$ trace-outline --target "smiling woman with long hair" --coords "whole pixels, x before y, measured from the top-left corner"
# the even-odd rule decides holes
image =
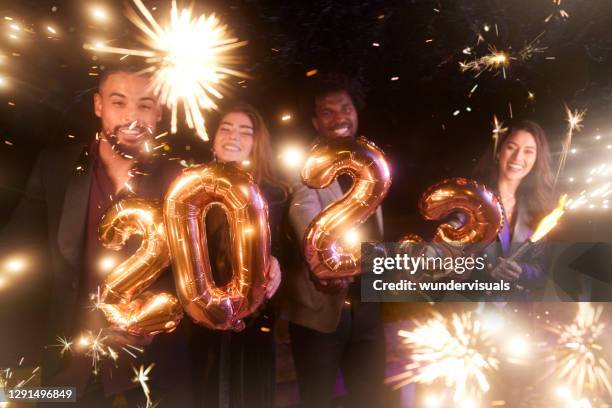
[[[191,339],[195,370],[195,381],[194,388],[199,406],[216,407],[265,407],[274,405],[275,387],[275,311],[272,303],[265,304],[253,315],[245,319],[246,328],[240,332],[216,331],[197,326],[193,327]],[[222,113],[213,138],[213,154],[216,161],[240,166],[253,176],[268,204],[269,222],[271,237],[271,251],[274,258],[269,272],[271,280],[266,289],[267,299],[272,298],[281,281],[281,270],[276,258],[280,258],[280,232],[288,192],[275,175],[269,132],[261,115],[253,106],[243,103],[236,103]],[[224,211],[218,206],[213,206],[206,215],[206,230],[211,266],[215,282],[219,287],[227,284],[231,278],[230,243],[229,226]]]
[[[533,297],[532,291],[537,288],[545,274],[546,258],[542,245],[535,248],[523,258],[516,261],[506,260],[518,247],[530,237],[541,218],[554,208],[553,191],[553,180],[549,147],[545,132],[537,123],[527,120],[514,122],[500,139],[496,151],[487,153],[482,157],[475,170],[475,176],[499,194],[504,212],[504,226],[498,235],[497,241],[488,246],[484,252],[489,262],[488,267],[484,272],[486,278],[498,281],[514,282],[516,287],[525,288],[522,293],[511,294],[512,299]]]
[[[527,120],[521,120],[511,125],[508,131],[503,134],[499,141],[497,151],[493,154],[488,153],[482,157],[475,170],[476,177],[488,185],[497,189],[504,199],[504,192],[513,195],[524,204],[528,219],[529,226],[534,228],[541,217],[550,211],[553,207],[552,192],[553,179],[549,146],[546,135],[542,127],[535,122]],[[518,133],[531,145],[520,150],[516,141]],[[517,157],[512,157],[515,152]]]

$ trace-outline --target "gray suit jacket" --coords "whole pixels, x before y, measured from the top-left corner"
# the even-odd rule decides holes
[[[335,295],[328,295],[316,289],[310,278],[309,271],[303,257],[303,237],[312,220],[330,204],[341,198],[343,194],[338,182],[334,181],[329,187],[322,189],[311,189],[301,183],[295,185],[289,209],[289,219],[292,231],[297,241],[300,251],[299,256],[293,257],[289,267],[283,277],[283,296],[282,313],[283,317],[294,323],[319,331],[329,333],[336,330],[344,302],[347,295],[346,291]],[[380,231],[383,231],[382,211],[379,206],[375,214]]]

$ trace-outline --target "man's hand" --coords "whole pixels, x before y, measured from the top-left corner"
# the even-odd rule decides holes
[[[512,282],[517,281],[522,273],[522,268],[517,262],[513,261],[509,261],[503,258],[499,258],[499,263],[490,273],[491,277],[497,280],[504,280]]]
[[[317,290],[318,290],[329,295],[334,295],[339,293],[348,288],[348,286],[355,280],[352,278],[342,278],[320,279],[312,274],[311,273],[311,280],[314,284]]]
[[[130,345],[140,347],[145,347],[151,344],[154,336],[150,335],[137,335],[131,334],[125,331],[110,327],[103,330],[103,337],[106,337],[106,343],[112,346],[121,347],[129,344]]]
[[[278,289],[281,282],[281,271],[279,263],[275,257],[271,256],[271,260],[268,271],[269,277],[269,281],[266,287],[266,298],[269,299],[273,296]]]
[[[342,278],[320,279],[309,269],[310,279],[314,284],[316,289],[322,292],[330,295],[334,295],[339,293],[346,289],[354,280],[353,278]],[[304,249],[304,256],[307,261],[318,255],[314,251],[311,247],[307,246]]]

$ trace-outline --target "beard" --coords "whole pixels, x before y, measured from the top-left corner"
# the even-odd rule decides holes
[[[146,149],[147,142],[150,142],[152,138],[152,129],[148,126],[134,122],[133,123],[116,126],[116,127],[109,131],[103,131],[104,139],[110,144],[112,149],[122,157],[139,161],[145,158],[148,154],[147,147]],[[122,143],[118,135],[121,130],[139,133],[143,133],[142,139],[133,143]]]

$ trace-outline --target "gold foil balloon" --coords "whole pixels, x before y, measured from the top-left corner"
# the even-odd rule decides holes
[[[412,256],[427,256],[428,252],[434,252],[436,257],[445,258],[451,257],[464,256],[466,248],[471,244],[481,248],[495,240],[503,224],[502,209],[498,198],[483,185],[471,180],[463,178],[455,178],[442,181],[428,188],[422,196],[419,202],[419,208],[422,215],[428,220],[447,220],[438,227],[431,244],[427,244],[420,236],[410,233],[399,240],[401,250],[408,253]],[[425,271],[417,280],[432,278],[436,280],[451,277],[467,278],[470,274],[456,274],[451,270]],[[463,212],[465,220],[451,216],[457,212]]]
[[[388,164],[382,151],[363,137],[356,138],[338,138],[324,141],[314,146],[302,170],[302,180],[308,187],[320,189],[329,186],[339,174],[346,173],[353,177],[353,184],[350,190],[339,200],[326,207],[311,223],[305,234],[304,241],[304,253],[311,270],[319,279],[342,278],[357,275],[360,271],[360,239],[348,239],[355,227],[366,221],[376,210],[384,198],[391,184],[391,176]]]
[[[267,205],[259,189],[249,174],[231,164],[209,163],[184,170],[183,174],[173,182],[166,195],[164,206],[164,215],[178,296],[187,314],[197,323],[214,329],[229,330],[241,330],[244,326],[242,319],[257,309],[264,300],[266,286],[269,280],[268,269],[270,262],[270,235],[268,223]],[[213,206],[220,206],[225,210],[230,228],[232,278],[223,288],[216,285],[212,274],[206,235],[206,213]]]
[[[465,214],[465,220],[462,225],[452,225],[446,222],[439,225],[432,242],[456,244],[462,247],[471,244],[481,244],[486,245],[494,241],[503,224],[502,208],[498,198],[483,185],[473,180],[462,178],[451,178],[438,183],[427,189],[419,202],[419,208],[422,215],[428,220],[443,220],[455,212],[460,211]]]
[[[172,331],[179,323],[183,315],[181,306],[175,297],[167,293],[142,292],[156,280],[157,280],[169,263],[169,255],[161,212],[156,204],[137,198],[130,198],[119,202],[108,211],[102,219],[99,228],[99,238],[105,247],[119,251],[133,234],[142,235],[142,243],[134,254],[115,268],[105,279],[101,296],[99,307],[112,325],[134,334],[149,335]]]

